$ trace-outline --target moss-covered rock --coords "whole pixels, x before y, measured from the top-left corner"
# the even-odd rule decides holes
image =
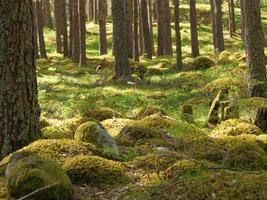
[[[182,157],[178,154],[174,152],[167,152],[169,153],[160,154],[156,153],[150,154],[144,156],[138,157],[132,160],[129,164],[132,168],[136,170],[138,169],[143,170],[149,172],[154,171],[158,172],[159,171],[163,171],[172,165],[179,159]]]
[[[117,118],[115,119],[108,119],[101,122],[101,123],[111,136],[115,137],[118,136],[118,135],[125,126],[129,125],[135,121],[130,119],[124,118]]]
[[[198,70],[201,69],[207,69],[215,65],[214,61],[210,58],[206,56],[198,56],[200,57],[196,57],[193,62],[192,64],[194,68]]]
[[[235,78],[223,77],[214,80],[204,86],[203,91],[211,94],[215,94],[219,92],[220,91],[227,91],[231,89],[231,88],[234,90],[246,91],[246,84],[244,80],[239,79]]]
[[[67,131],[60,127],[56,126],[50,126],[46,127],[41,130],[43,135],[43,138],[48,139],[73,139],[73,134],[71,132]]]
[[[154,106],[146,106],[133,110],[130,117],[136,119],[141,119],[148,116],[159,113],[165,115],[166,115],[166,113],[162,108]]]
[[[0,176],[0,199],[5,200],[3,199],[8,199],[8,193],[6,185],[6,178],[2,176]]]
[[[160,100],[161,99],[165,99],[166,97],[166,95],[162,92],[156,91],[158,92],[149,93],[151,94],[146,95],[147,98]]]
[[[139,123],[139,121],[137,121],[133,123],[124,127],[116,138],[115,138],[119,145],[128,145],[143,144],[147,142],[147,140],[159,138],[162,138],[164,134],[159,129],[152,127],[146,126],[146,124]]]
[[[210,136],[216,137],[227,136],[235,136],[245,134],[251,134],[258,135],[262,134],[262,132],[260,128],[259,128],[255,125],[242,120],[236,119],[232,119],[225,121],[218,125],[210,134]]]
[[[169,179],[177,178],[177,177],[185,175],[189,175],[193,176],[197,174],[214,166],[214,163],[208,162],[204,160],[185,159],[181,159],[183,160],[179,160],[176,162],[170,167],[165,171],[164,175]]]
[[[267,107],[267,98],[259,97],[252,97],[254,98],[242,99],[238,100],[237,105],[239,110],[240,118],[245,120],[249,120],[253,122],[255,121],[257,113],[259,108],[263,107]]]
[[[224,51],[220,53],[217,59],[218,64],[222,65],[224,64],[228,64],[233,62],[231,55],[231,53],[226,51]]]
[[[251,170],[267,170],[267,155],[264,151],[256,141],[250,140],[243,138],[231,137],[227,137],[229,138],[225,138],[227,142],[227,152],[223,160],[223,164],[228,167],[235,168]]]
[[[95,156],[83,155],[85,156],[78,156],[68,159],[63,166],[63,170],[68,174],[73,183],[79,183],[77,184],[85,183],[90,185],[99,187],[106,186],[115,186],[128,183],[128,179],[125,168],[120,163]]]
[[[94,109],[89,109],[82,112],[83,119],[84,118],[90,119],[93,120],[102,121],[108,119],[110,119],[114,117],[121,117],[121,114],[110,108],[98,108]]]
[[[65,200],[72,199],[73,191],[71,182],[68,177],[61,169],[57,164],[50,160],[45,159],[37,156],[33,156],[23,157],[18,160],[18,153],[13,155],[9,164],[7,165],[13,165],[8,167],[7,180],[7,185],[8,191],[11,197],[18,198],[22,197],[36,190],[49,185],[54,185],[49,188],[45,190],[39,192],[34,195],[31,199],[38,200]]]
[[[171,181],[166,184],[158,185],[156,189],[162,191],[172,191],[167,199],[173,200],[177,199],[177,196],[184,200],[188,200],[197,199],[201,200],[212,199],[234,200],[253,199],[266,199],[266,192],[267,187],[265,183],[267,180],[267,173],[236,172],[227,170],[212,171],[210,170],[194,176],[187,176],[181,179],[179,175],[176,181]]]
[[[88,121],[90,122],[87,122],[78,127],[78,129],[76,130],[74,138],[79,141],[84,142],[91,143],[97,146],[98,147],[108,150],[111,150],[117,153],[118,153],[118,148],[116,144],[116,143],[111,135],[109,135],[105,128],[100,124],[96,122],[92,121]]]

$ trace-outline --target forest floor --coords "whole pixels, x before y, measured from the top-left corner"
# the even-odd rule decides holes
[[[92,184],[75,184],[76,198],[82,200],[122,199],[127,200],[194,199],[241,199],[267,199],[267,135],[252,124],[258,108],[262,106],[267,106],[267,99],[261,98],[255,98],[249,99],[246,90],[245,55],[239,37],[230,38],[226,29],[225,36],[226,51],[218,55],[213,55],[212,36],[209,21],[209,5],[198,7],[200,54],[214,60],[214,66],[207,68],[200,68],[194,65],[194,60],[190,56],[190,34],[188,20],[188,7],[182,4],[182,21],[181,25],[184,69],[180,74],[175,71],[175,57],[154,57],[152,61],[142,58],[140,63],[130,62],[136,81],[125,83],[112,80],[114,60],[110,54],[105,56],[98,56],[98,26],[91,23],[87,25],[87,51],[88,57],[86,66],[82,68],[60,55],[55,53],[55,33],[51,30],[45,30],[45,37],[49,60],[37,59],[37,69],[39,89],[39,99],[42,112],[43,129],[51,131],[44,137],[60,147],[60,151],[69,152],[67,143],[72,139],[76,128],[89,118],[99,121],[115,139],[120,149],[120,156],[112,159],[124,167],[128,179],[127,183],[122,184],[116,183],[116,178],[107,186],[102,187]],[[230,91],[225,99],[234,102],[239,112],[240,119],[229,120],[215,127],[207,128],[205,124],[210,106],[217,93],[226,89]],[[122,141],[117,137],[120,131],[127,125],[136,131],[136,123],[143,128],[137,127],[137,133],[145,136],[132,141]],[[42,148],[44,141],[37,141],[38,150],[32,145],[29,150],[48,157],[62,156],[62,152],[49,152]],[[183,116],[182,111],[186,104],[193,107],[193,116]],[[6,198],[6,191],[3,184],[0,184],[0,198]],[[111,50],[111,24],[108,24],[108,43]],[[143,80],[138,78],[138,69],[147,71]],[[146,134],[151,132],[156,133],[160,132],[160,137],[148,138]],[[104,68],[96,73],[96,67],[101,64]],[[263,13],[263,21],[266,23],[267,13]],[[225,17],[224,26],[227,27],[227,18]],[[104,173],[108,180],[109,172]],[[1,176],[0,183],[5,182]],[[102,156],[111,160],[110,156]],[[59,158],[60,162],[65,159]]]

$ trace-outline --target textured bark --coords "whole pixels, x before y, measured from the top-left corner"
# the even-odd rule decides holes
[[[44,27],[47,27],[53,29],[52,16],[51,9],[51,5],[50,0],[44,0],[43,3],[43,14],[44,12],[43,17]]]
[[[138,1],[138,11],[139,15],[138,13],[139,19],[139,55],[142,56],[144,52],[144,43],[143,28],[142,23],[141,8],[140,1]]]
[[[164,13],[164,5],[162,0],[156,0],[157,16],[157,31],[158,35],[157,40],[158,45],[157,54],[159,56],[164,55],[165,44],[164,37],[164,26],[165,28],[164,21],[165,16]]]
[[[235,9],[234,0],[228,0],[229,17],[229,27],[230,37],[233,37],[236,32],[235,16]]]
[[[134,46],[133,45],[134,52],[133,50],[134,56],[134,60],[139,62],[139,47],[138,32],[139,28],[138,27],[138,0],[133,0],[133,4],[134,14],[133,18],[134,20],[133,19],[134,35],[134,40],[133,44]]]
[[[176,67],[177,71],[182,71],[182,57],[181,40],[180,25],[180,21],[179,16],[180,18],[179,9],[179,0],[173,0],[174,8],[174,19],[175,25],[176,41]]]
[[[41,137],[39,121],[40,111],[38,103],[37,90],[36,71],[34,53],[33,21],[32,2],[31,0],[0,0],[0,73],[0,141],[0,157],[6,156],[7,154],[20,148]]]
[[[79,29],[79,25],[78,4],[78,0],[72,0],[72,61],[75,63],[79,63],[80,59],[80,44]]]
[[[62,24],[63,22],[61,12],[62,12],[61,9],[62,9],[61,6],[61,0],[56,0],[54,1],[54,5],[55,13],[54,11],[55,16],[56,28],[56,52],[58,53],[62,53],[63,48],[63,44],[61,36],[62,34]]]
[[[141,0],[141,9],[142,23],[143,29],[144,41],[146,57],[150,59],[152,59],[152,43],[150,30],[149,25],[148,8],[147,0]]]
[[[126,29],[124,17],[124,0],[112,0],[112,9],[113,29],[113,38],[114,46],[115,66],[115,79],[122,78],[127,80],[130,79],[130,70],[127,52],[127,48]]]
[[[243,7],[242,7],[244,14],[245,37],[246,51],[247,64],[248,72],[248,92],[251,97],[258,96],[267,96],[267,81],[265,64],[264,45],[264,38],[262,25],[261,21],[260,4],[259,0],[249,0],[243,2]]]
[[[215,42],[214,46],[215,52],[220,52],[224,51],[224,39],[223,35],[222,18],[222,0],[213,0],[213,4],[214,10],[213,8],[214,22],[214,29],[213,33],[215,36],[214,35]]]
[[[107,6],[107,0],[100,0],[99,3],[99,36],[99,51],[100,55],[108,54],[107,53],[107,41],[106,24]]]
[[[191,39],[191,53],[193,57],[195,57],[199,56],[199,50],[198,35],[197,24],[196,7],[196,1],[194,0],[189,0],[190,6],[190,21]]]
[[[265,132],[267,131],[267,107],[263,107],[259,109],[256,117],[255,124],[259,127]]]
[[[38,36],[39,45],[40,53],[40,57],[46,59],[47,57],[45,46],[44,36],[43,31],[43,26],[42,9],[42,0],[36,0],[35,6],[36,14],[36,28]]]
[[[153,2],[155,1],[151,0],[148,0],[148,4],[149,16],[149,24],[150,34],[152,45],[152,54],[155,55],[154,39],[153,23]]]
[[[86,22],[85,9],[85,0],[78,0],[79,14],[79,39],[80,47],[79,64],[80,66],[84,66],[86,63],[86,25],[85,20]]]
[[[68,34],[67,21],[66,4],[66,0],[61,0],[61,4],[62,8],[61,10],[62,20],[62,26],[61,31],[62,29],[63,43],[63,49],[64,57],[67,57],[69,52],[68,47]]]
[[[69,3],[68,9],[69,13],[69,44],[68,51],[69,49],[68,56],[70,58],[72,58],[73,41],[73,24],[74,26],[73,21],[73,0],[70,0],[68,1]]]
[[[165,32],[164,36],[165,44],[165,54],[168,55],[172,56],[173,55],[172,44],[171,26],[170,15],[170,11],[169,0],[163,0],[164,2],[164,12],[165,18],[163,19],[165,19],[164,23],[165,27]]]
[[[126,31],[127,39],[128,55],[129,58],[133,58],[133,5],[132,0],[125,0],[125,15]]]
[[[36,7],[36,2],[34,2],[32,3],[33,17],[33,31],[34,37],[33,35],[34,39],[34,50],[35,58],[38,58],[39,56],[39,48],[38,44],[37,29],[37,22]]]

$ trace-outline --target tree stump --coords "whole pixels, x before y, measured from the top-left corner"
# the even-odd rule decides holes
[[[263,108],[259,108],[258,112],[256,117],[255,124],[265,132],[267,131],[267,107],[261,107]]]
[[[206,125],[208,126],[212,126],[216,125],[220,122],[219,111],[222,99],[223,99],[223,93],[221,90],[217,95],[212,104],[210,108],[210,110],[207,117]]]

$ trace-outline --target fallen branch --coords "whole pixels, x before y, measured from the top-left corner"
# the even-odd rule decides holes
[[[54,183],[41,188],[37,189],[34,191],[18,199],[19,200],[25,200],[30,197],[31,197],[36,194],[40,192],[44,191],[53,187],[60,184],[60,182],[56,182]]]

